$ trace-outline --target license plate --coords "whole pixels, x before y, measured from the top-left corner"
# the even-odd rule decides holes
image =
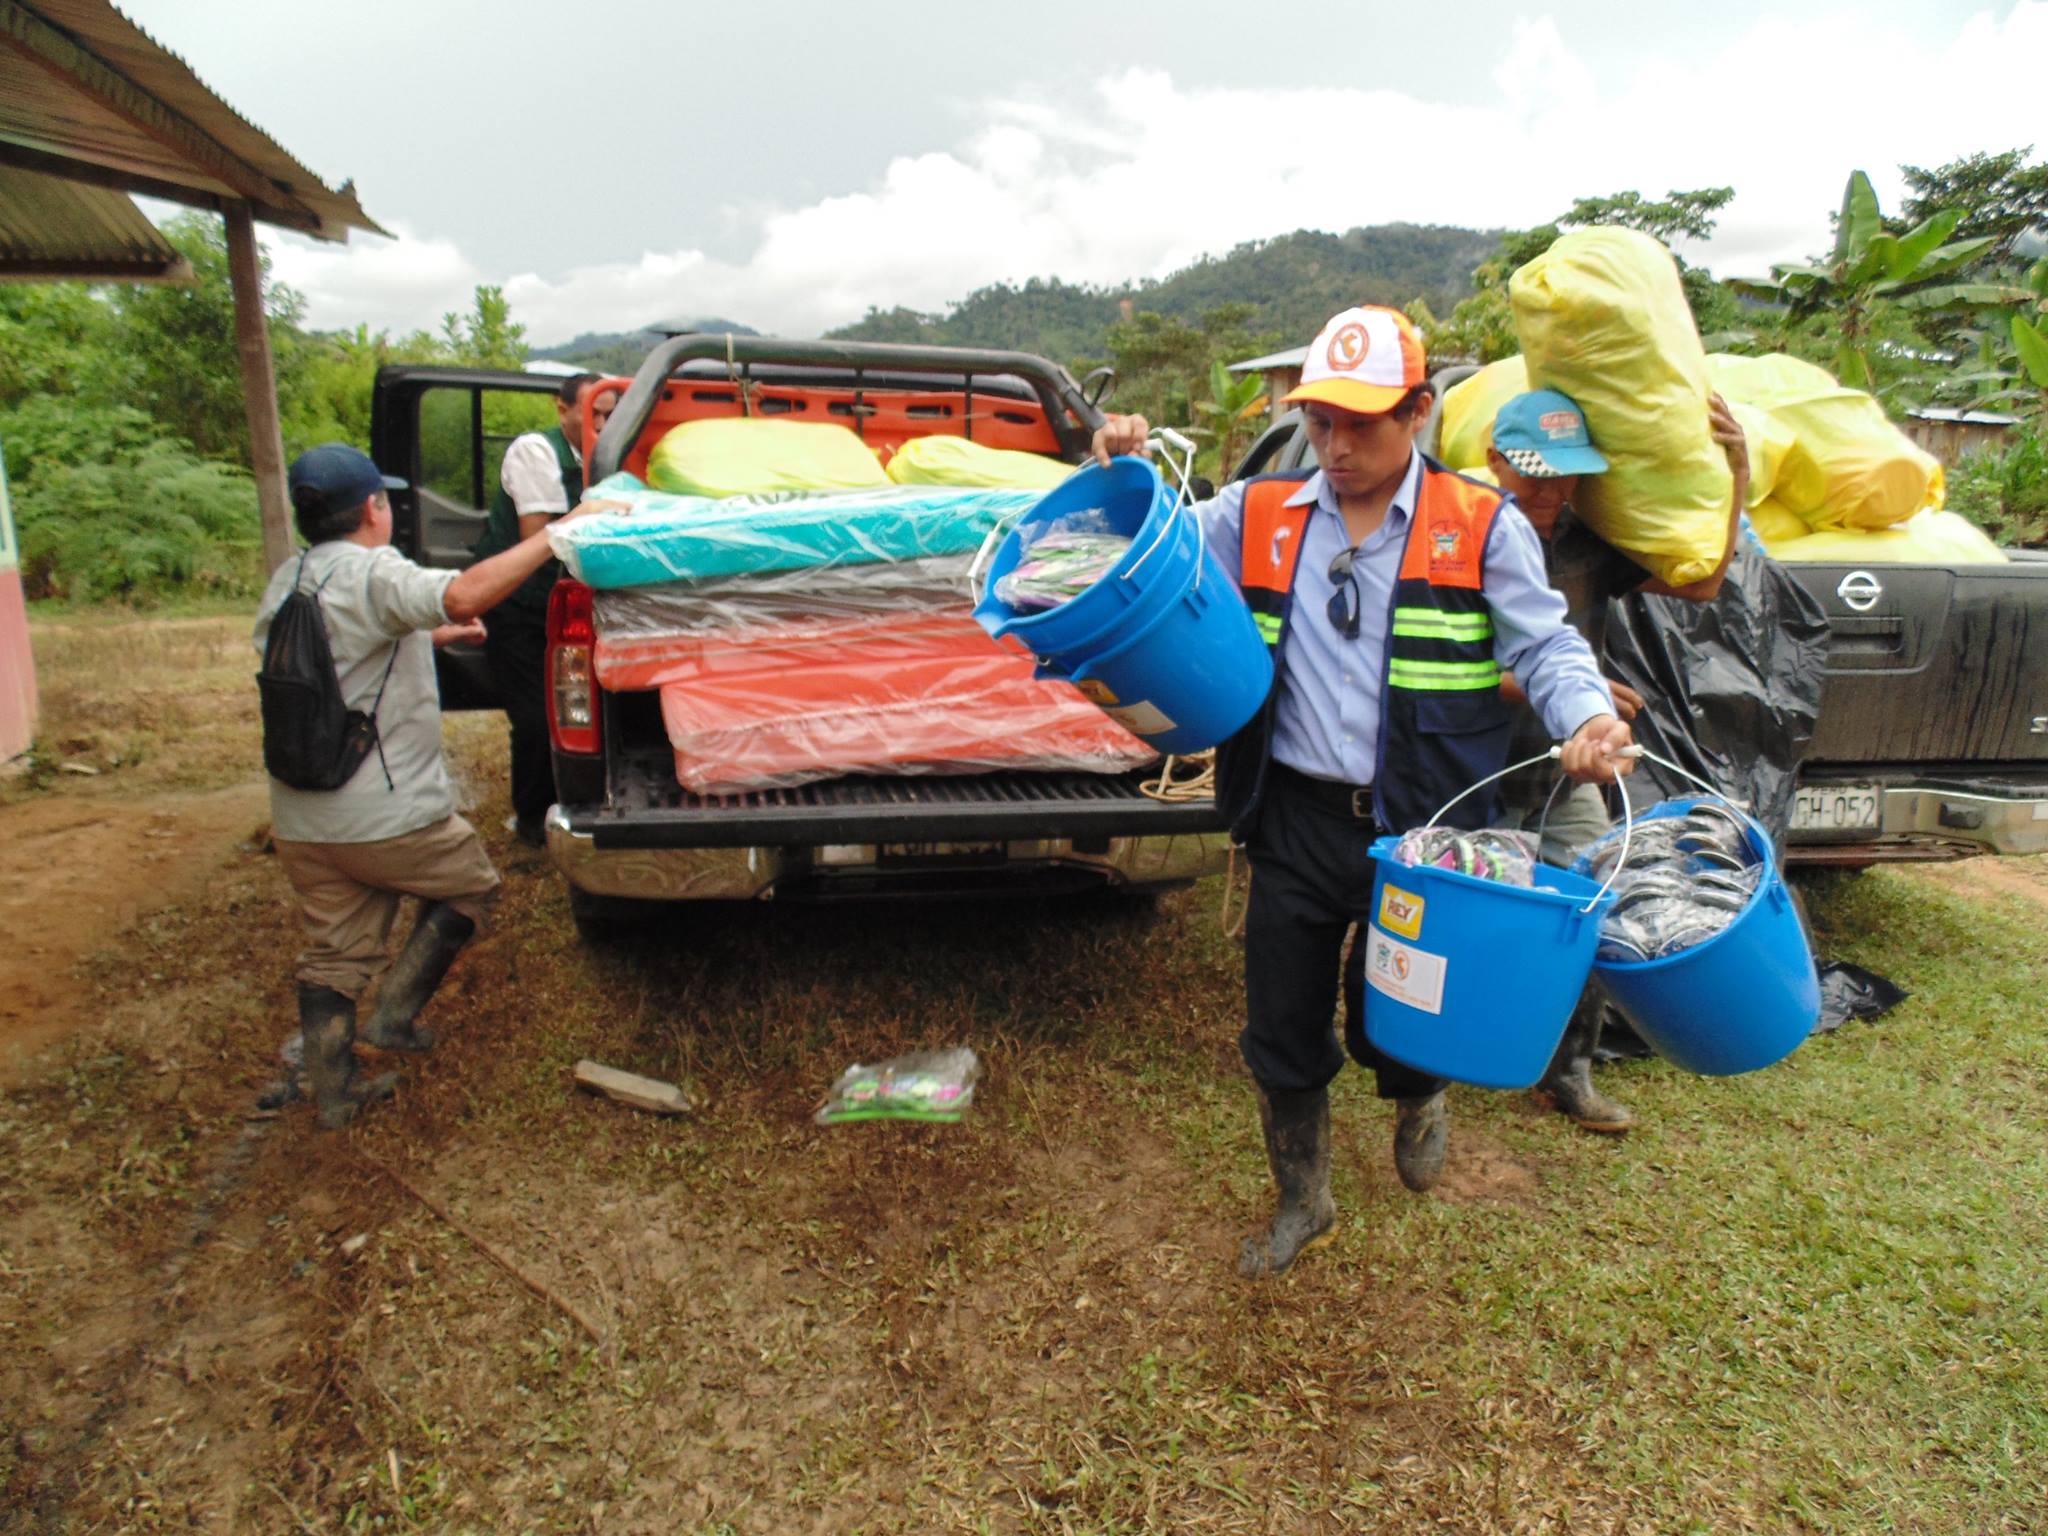
[[[1875,829],[1879,824],[1879,796],[1875,786],[1803,787],[1797,790],[1790,821],[1792,830],[1834,831]]]
[[[879,845],[877,860],[878,864],[922,864],[933,863],[956,864],[988,864],[1004,862],[1006,855],[1006,845],[1001,842],[963,842],[885,844]]]

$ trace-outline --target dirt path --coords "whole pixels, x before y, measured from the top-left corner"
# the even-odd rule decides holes
[[[41,1052],[89,1020],[90,991],[79,984],[76,967],[147,913],[201,890],[238,845],[251,840],[268,819],[267,801],[260,781],[220,790],[124,800],[102,795],[56,796],[0,807],[0,929],[9,939],[0,949],[0,1089],[31,1079]]]

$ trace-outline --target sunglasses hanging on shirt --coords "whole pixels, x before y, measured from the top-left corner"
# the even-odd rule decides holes
[[[1330,622],[1346,640],[1356,640],[1360,634],[1362,593],[1352,567],[1357,551],[1355,546],[1344,548],[1332,561],[1328,570],[1328,578],[1336,587],[1327,604],[1326,612]]]

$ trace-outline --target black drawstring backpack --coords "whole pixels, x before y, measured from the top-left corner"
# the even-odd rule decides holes
[[[299,587],[306,559],[303,555],[292,588],[272,619],[257,680],[260,694],[265,766],[271,776],[294,789],[331,791],[346,784],[373,750],[377,752],[389,788],[394,788],[384,758],[376,716],[397,654],[396,641],[369,713],[346,708],[316,588],[310,594]]]

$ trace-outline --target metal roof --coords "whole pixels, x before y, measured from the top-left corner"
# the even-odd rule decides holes
[[[1278,352],[1228,365],[1227,371],[1234,373],[1303,366],[1310,348],[1308,344],[1299,347]]]
[[[70,278],[170,282],[188,282],[192,272],[184,257],[167,242],[126,194],[66,181],[62,178],[0,165],[0,280]]]
[[[246,203],[255,219],[329,240],[344,241],[350,228],[385,234],[360,207],[352,182],[332,191],[272,139],[237,114],[181,61],[104,0],[0,0],[0,167],[43,173],[117,193],[138,192],[213,210]],[[97,236],[111,235],[121,218],[102,202]],[[85,217],[74,203],[70,217]]]
[[[1908,417],[1932,422],[2003,427],[2017,425],[2021,419],[2018,415],[1956,408],[1927,406],[1907,410]]]

